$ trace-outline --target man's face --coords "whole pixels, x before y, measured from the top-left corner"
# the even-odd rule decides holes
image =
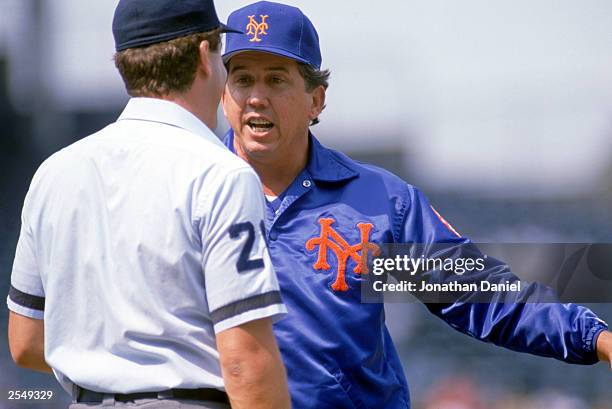
[[[261,52],[244,52],[231,58],[228,69],[228,79],[222,101],[224,112],[235,134],[235,145],[240,155],[257,161],[274,162],[289,160],[299,154],[304,154],[308,146],[307,142],[309,122],[321,112],[324,98],[324,91],[322,87],[311,92],[306,91],[305,82],[299,71],[297,63],[291,59]]]

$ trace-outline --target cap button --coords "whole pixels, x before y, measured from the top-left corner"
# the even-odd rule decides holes
[[[310,180],[307,179],[302,182],[303,187],[307,188],[311,187],[312,183]]]

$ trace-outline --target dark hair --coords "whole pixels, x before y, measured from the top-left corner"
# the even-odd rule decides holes
[[[146,96],[165,96],[173,92],[185,92],[190,88],[194,81],[199,59],[199,47],[202,41],[208,41],[210,52],[220,52],[221,44],[221,34],[218,28],[208,32],[192,34],[167,41],[137,48],[131,48],[118,52],[114,56],[114,62],[124,82],[128,94],[135,97]]]
[[[301,75],[305,79],[306,92],[311,92],[316,88],[322,85],[326,91],[329,85],[330,70],[326,69],[322,70],[317,69],[310,65],[298,61],[298,69]],[[311,126],[315,125],[320,122],[318,117],[312,120],[310,124]],[[325,105],[321,108],[324,109]]]

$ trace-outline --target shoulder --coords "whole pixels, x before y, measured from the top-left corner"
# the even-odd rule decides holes
[[[339,164],[356,173],[355,183],[372,186],[377,185],[382,185],[396,192],[409,196],[415,194],[418,190],[413,186],[395,174],[379,166],[368,163],[355,160],[351,158],[347,155],[339,151],[333,149],[325,148],[330,156]]]
[[[167,175],[166,179],[181,183],[192,183],[196,185],[203,183],[208,187],[222,183],[229,175],[234,173],[245,174],[256,178],[255,173],[249,165],[228,150],[210,130],[208,134],[196,133],[174,126],[136,121],[119,121],[64,148],[47,158],[39,167],[32,180],[31,189],[44,186],[56,191],[58,184],[86,184],[84,179],[118,174],[140,176],[145,173],[157,175],[158,180],[161,172]]]
[[[185,156],[186,160],[191,161],[202,170],[207,169],[222,176],[225,173],[250,173],[255,174],[251,167],[243,160],[229,151],[212,131],[208,131],[206,135],[195,134],[190,131],[182,129],[175,129],[177,137],[171,143],[173,148],[180,152],[179,157]]]
[[[150,121],[131,121],[119,121],[109,126],[98,135],[92,135],[92,144],[104,145],[111,150],[118,148],[124,149],[129,153],[134,153],[138,156],[146,150],[148,152],[147,159],[164,158],[160,166],[168,166],[174,169],[190,169],[196,174],[205,174],[211,171],[229,172],[240,169],[250,168],[246,163],[231,153],[213,132],[204,126],[192,127],[187,129],[165,123]]]
[[[233,153],[217,139],[215,135],[211,133],[215,140],[205,139],[201,138],[196,144],[192,153],[197,153],[198,158],[195,160],[200,160],[209,168],[211,172],[219,176],[223,180],[228,180],[246,177],[248,179],[252,178],[259,180],[257,175],[252,167],[245,161]]]
[[[419,219],[423,213],[428,212],[428,201],[418,189],[395,174],[379,166],[354,160],[345,154],[328,148],[327,153],[329,166],[346,168],[353,176],[342,185],[341,200],[370,214],[387,214],[389,218],[389,225],[394,241],[399,242],[403,236],[403,227],[409,214]]]
[[[108,129],[106,128],[85,137],[55,152],[43,161],[36,171],[32,179],[32,185],[44,178],[53,174],[65,172],[75,173],[80,165],[87,156],[91,156],[90,152],[95,149],[93,142]]]
[[[348,183],[346,187],[356,190],[359,196],[370,202],[392,201],[397,213],[403,214],[411,207],[424,205],[429,207],[429,201],[423,192],[417,187],[407,182],[395,174],[381,167],[376,165],[355,160],[343,153],[333,149],[324,148],[329,158],[355,175]]]

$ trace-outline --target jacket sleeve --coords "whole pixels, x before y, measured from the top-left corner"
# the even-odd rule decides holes
[[[477,339],[517,351],[554,358],[574,364],[592,364],[597,362],[596,344],[597,336],[608,326],[588,308],[579,305],[550,302],[558,299],[552,289],[538,283],[524,283],[519,292],[513,294],[510,300],[505,292],[495,292],[483,303],[482,297],[476,294],[464,293],[450,302],[426,303],[427,308],[453,328]],[[409,185],[402,220],[402,229],[400,233],[400,243],[413,243],[423,247],[425,257],[433,257],[431,253],[435,251],[438,258],[441,248],[453,253],[453,257],[474,257],[481,253],[470,240],[462,236],[432,208],[424,195]],[[504,263],[491,257],[484,257],[484,269],[474,275],[461,277],[461,281],[486,279],[491,282],[515,282],[519,280]],[[427,281],[447,282],[458,278],[457,274],[434,271],[424,273]],[[544,299],[548,302],[537,302]]]

